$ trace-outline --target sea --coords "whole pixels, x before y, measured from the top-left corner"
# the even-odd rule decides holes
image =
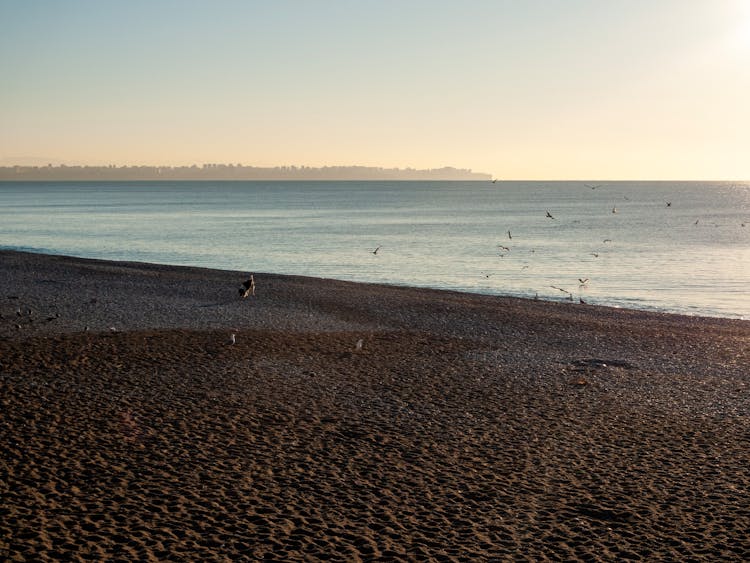
[[[220,181],[96,182],[0,182],[0,248],[110,260],[195,266],[255,273],[260,287],[263,273],[278,273],[580,303],[703,316],[750,319],[750,182],[592,182],[312,181]]]

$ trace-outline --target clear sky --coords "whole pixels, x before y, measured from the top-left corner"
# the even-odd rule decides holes
[[[241,163],[247,165],[354,165],[427,168],[451,166],[489,173],[503,179],[702,179],[750,180],[750,0],[124,0],[0,0],[0,164],[144,164]]]

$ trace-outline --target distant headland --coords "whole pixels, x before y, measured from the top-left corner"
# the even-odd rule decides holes
[[[491,180],[491,175],[450,167],[431,169],[407,169],[357,166],[332,166],[318,167],[296,166],[264,167],[247,166],[239,164],[205,164],[186,166],[69,166],[65,165],[31,166],[0,166],[0,181],[149,181],[172,180],[387,180],[486,181]]]

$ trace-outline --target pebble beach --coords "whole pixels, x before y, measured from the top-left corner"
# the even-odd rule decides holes
[[[750,321],[674,315],[605,307],[270,274],[96,260],[0,250],[0,559],[15,561],[721,561],[750,561]],[[242,299],[238,288],[253,273],[257,295]]]

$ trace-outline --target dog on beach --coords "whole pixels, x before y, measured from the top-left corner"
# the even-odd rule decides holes
[[[239,289],[239,293],[242,298],[246,298],[250,295],[255,296],[255,285],[254,276],[250,275],[249,279],[243,283],[241,288]]]

